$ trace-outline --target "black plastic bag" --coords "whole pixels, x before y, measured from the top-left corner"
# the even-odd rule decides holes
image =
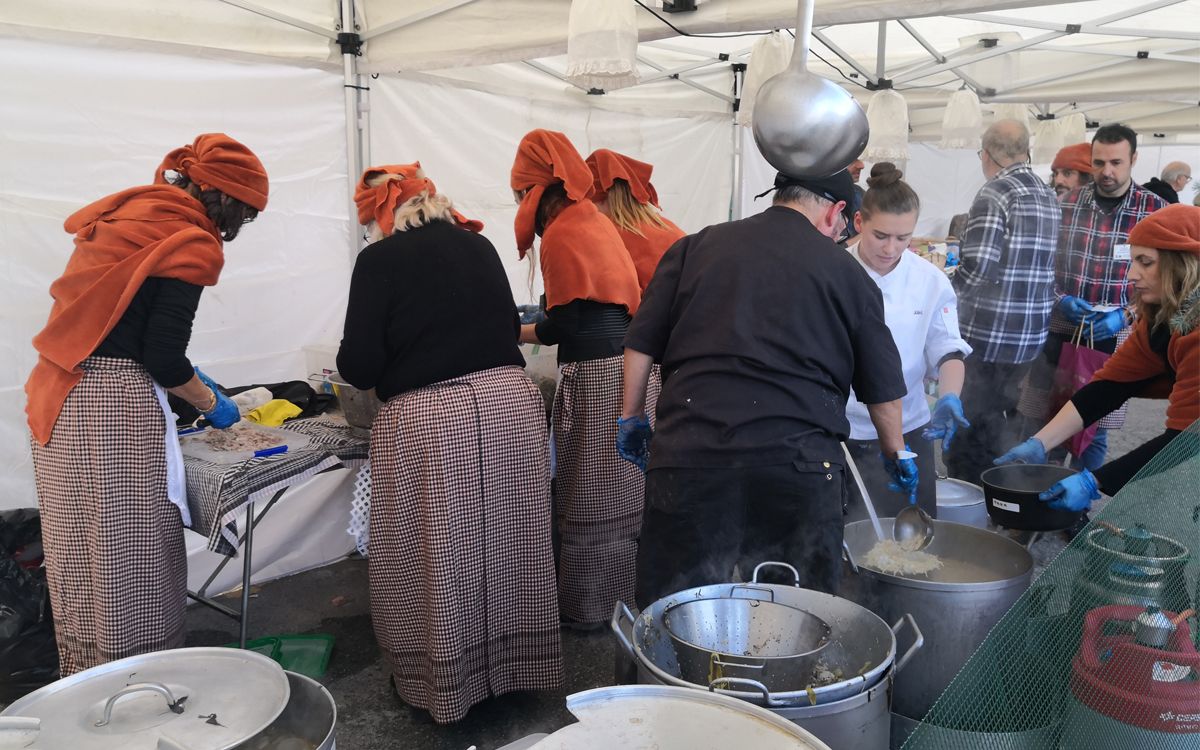
[[[40,567],[40,517],[36,510],[0,511],[0,702],[8,703],[58,678],[59,663],[44,567]]]

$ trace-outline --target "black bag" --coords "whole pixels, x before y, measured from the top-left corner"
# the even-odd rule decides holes
[[[41,551],[40,516],[36,510],[0,511],[0,702],[8,703],[57,679],[59,675],[59,663],[44,567],[40,564]]]

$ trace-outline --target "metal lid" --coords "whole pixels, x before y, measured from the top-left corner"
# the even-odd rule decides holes
[[[40,733],[28,748],[52,750],[75,748],[91,750],[154,750],[168,746],[189,750],[228,750],[263,731],[285,709],[291,693],[286,673],[276,662],[256,652],[226,648],[188,648],[144,654],[104,664],[52,683],[14,702],[0,716],[41,719]]]
[[[943,479],[938,478],[936,482],[936,502],[939,507],[960,507],[981,504],[985,502],[983,488],[965,481],[951,478]]]
[[[830,750],[827,746],[805,729],[767,710],[737,699],[693,689],[667,686],[640,685],[599,688],[567,696],[567,707],[580,721],[556,732],[534,745],[532,750],[592,750],[596,748],[621,748],[625,750],[722,750],[729,748],[753,748],[757,750]]]

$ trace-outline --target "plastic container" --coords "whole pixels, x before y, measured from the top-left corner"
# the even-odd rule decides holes
[[[334,637],[326,634],[312,634],[310,635],[290,635],[278,636],[279,650],[277,660],[285,670],[298,673],[315,679],[323,676],[326,672],[333,648]]]

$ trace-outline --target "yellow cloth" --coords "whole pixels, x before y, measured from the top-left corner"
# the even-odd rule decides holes
[[[279,426],[285,421],[297,416],[302,413],[302,409],[290,401],[283,399],[274,399],[246,413],[245,418],[250,421],[265,426]]]

